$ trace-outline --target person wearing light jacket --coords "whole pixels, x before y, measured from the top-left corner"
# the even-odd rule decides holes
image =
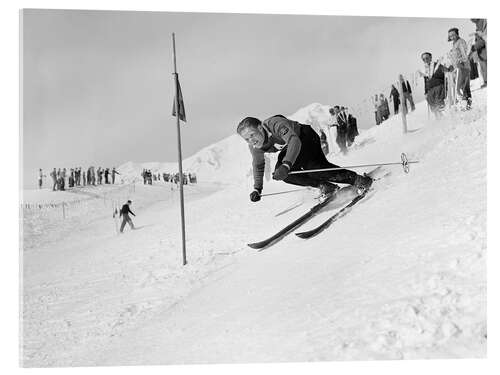
[[[468,49],[466,41],[459,36],[459,31],[457,28],[453,28],[448,31],[448,41],[453,43],[449,55],[453,66],[457,71],[457,92],[466,105],[466,109],[470,109],[472,103],[470,85],[470,64],[468,56]]]
[[[322,151],[320,137],[309,125],[304,125],[280,115],[275,115],[263,121],[253,117],[246,117],[237,125],[237,132],[248,144],[252,157],[254,188],[250,195],[250,201],[255,202],[260,200],[263,187],[263,179],[265,167],[265,153],[279,152],[272,179],[295,185],[319,188],[323,194],[331,194],[339,188],[335,182],[353,185],[363,190],[371,186],[372,181],[371,177],[359,175],[353,171],[345,169],[329,171],[294,174],[288,174],[292,171],[331,168],[337,168],[337,166],[329,162]]]

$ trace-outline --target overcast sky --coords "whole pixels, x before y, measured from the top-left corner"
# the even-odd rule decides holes
[[[449,48],[447,29],[457,26],[466,38],[475,29],[468,19],[344,17],[213,14],[188,13],[25,10],[23,18],[23,162],[25,186],[34,186],[36,170],[43,168],[46,172],[54,167],[117,166],[128,161],[175,161],[177,157],[175,119],[171,114],[173,95],[173,66],[171,33],[176,32],[178,69],[185,102],[188,124],[182,123],[183,156],[188,157],[200,149],[232,134],[239,120],[249,115],[262,118],[277,114],[290,114],[311,103],[342,104],[354,108],[364,99],[388,86],[401,73],[414,72],[420,65],[420,53],[426,50],[442,56]],[[359,127],[364,128],[374,125],[365,121]]]

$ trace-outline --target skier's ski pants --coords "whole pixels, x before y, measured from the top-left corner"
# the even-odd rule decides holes
[[[127,222],[130,225],[131,229],[134,229],[134,226],[132,221],[129,215],[128,214],[124,214],[123,217],[122,224],[121,222],[120,232],[123,232],[124,228]]]
[[[291,171],[316,169],[336,168],[339,167],[329,162],[323,152],[321,146],[320,138],[316,132],[308,125],[302,125],[300,134],[301,146],[300,152],[295,162],[291,168]],[[292,174],[287,177],[284,182],[295,185],[317,187],[321,184],[327,182],[334,182],[354,185],[357,174],[353,171],[345,169],[338,170],[312,173]],[[280,166],[285,155],[288,147],[281,149],[275,169]]]

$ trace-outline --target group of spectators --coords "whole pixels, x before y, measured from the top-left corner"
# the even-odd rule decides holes
[[[336,105],[328,110],[332,117],[332,122],[329,126],[331,139],[335,139],[336,143],[339,147],[342,153],[347,153],[348,148],[353,144],[355,137],[359,134],[357,126],[357,120],[353,115],[349,113],[348,108],[343,106]],[[321,145],[324,153],[328,154],[329,151],[327,134],[322,130],[320,132]],[[335,137],[332,131],[336,127],[336,132]]]
[[[103,184],[114,184],[116,176],[120,174],[114,166],[112,169],[99,167],[96,169],[92,166],[86,170],[79,167],[69,169],[69,171],[65,168],[54,169],[49,173],[52,180],[52,190],[54,191],[58,190],[65,191],[66,186],[71,188],[77,186],[87,186],[85,185],[94,186]],[[43,186],[43,180],[46,176],[41,169],[39,169],[38,176],[38,186],[41,190]]]
[[[408,103],[409,103],[411,111],[415,111],[415,106],[411,86],[409,82],[403,75],[399,75],[399,82],[398,84],[401,88],[403,94],[403,98],[401,98],[400,92],[394,83],[392,84],[389,96],[389,100],[383,94],[375,95],[372,99],[375,112],[375,119],[376,125],[379,125],[390,117],[390,110],[389,101],[391,99],[393,106],[393,114],[395,115],[399,113],[400,104],[403,104],[404,108],[408,108]]]
[[[451,98],[453,104],[459,103],[463,110],[470,110],[472,103],[472,98],[470,86],[470,81],[479,77],[478,64],[480,69],[483,80],[483,84],[481,88],[487,86],[487,24],[486,19],[470,19],[476,26],[476,31],[472,35],[474,38],[470,46],[460,35],[458,28],[451,28],[448,32],[448,40],[452,45],[451,49],[448,53],[446,62],[438,59],[434,60],[431,52],[422,52],[421,57],[424,64],[424,72],[417,72],[424,78],[426,99],[430,109],[434,113],[436,117],[441,117],[441,112],[445,106],[445,98]]]
[[[483,87],[487,87],[487,24],[486,19],[470,19],[476,26],[476,31],[471,36],[475,37],[470,45],[460,36],[459,28],[451,28],[448,32],[448,40],[451,44],[451,48],[444,59],[434,59],[431,52],[422,52],[421,57],[424,64],[424,72],[419,70],[417,74],[424,79],[424,93],[430,110],[436,117],[440,117],[442,111],[445,107],[445,99],[449,98],[451,106],[458,103],[463,110],[470,110],[472,103],[472,98],[470,86],[470,81],[479,77],[479,70],[483,79]],[[399,113],[401,106],[407,114],[409,109],[414,112],[415,108],[411,85],[401,74],[397,83],[391,85],[389,100],[382,93],[372,97],[375,115],[375,121],[378,126],[390,117],[391,113],[389,104],[391,100],[394,115]]]
[[[180,180],[179,173],[165,173],[167,172],[162,173],[158,172],[159,173],[152,173],[150,169],[142,169],[141,176],[143,179],[144,184],[152,185],[152,181],[161,181],[163,177],[163,182],[169,182],[178,185]],[[183,173],[183,184],[185,185],[189,183],[197,183],[197,179],[196,174],[192,173]]]

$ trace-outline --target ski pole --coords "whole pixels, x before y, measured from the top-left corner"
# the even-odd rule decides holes
[[[289,193],[294,192],[308,190],[307,188],[303,189],[296,189],[282,192],[270,193],[266,194],[262,194],[261,197],[277,195]]]
[[[409,164],[417,163],[420,161],[408,161],[406,154],[402,152],[401,157],[402,162],[382,163],[372,164],[356,165],[341,167],[325,168],[321,169],[301,170],[288,172],[291,174],[314,173],[316,172],[331,171],[345,169],[359,168],[368,167],[378,166],[393,165],[402,165],[404,172],[407,173],[409,172]]]

